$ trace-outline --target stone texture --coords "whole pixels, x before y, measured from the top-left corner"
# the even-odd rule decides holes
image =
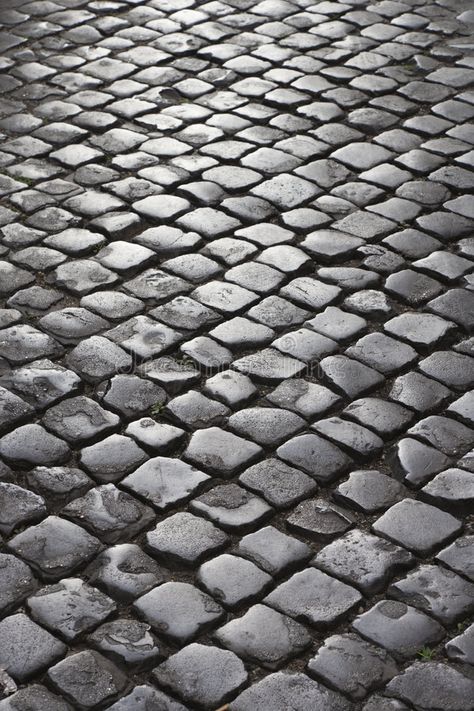
[[[241,661],[236,655],[229,651],[194,643],[184,648],[154,670],[154,676],[158,683],[171,690],[186,702],[198,704],[202,707],[213,708],[224,702],[244,685],[247,679],[247,674]]]
[[[201,430],[193,434],[184,455],[186,459],[224,478],[228,478],[235,474],[238,470],[251,463],[258,458],[262,451],[260,446],[240,437],[216,427],[211,427],[206,430]]]
[[[0,545],[0,623],[19,616],[34,633],[1,636],[9,655],[33,666],[24,679],[0,667],[0,709],[35,711],[112,710],[287,711],[465,711],[473,692],[464,686],[472,663],[472,523],[474,443],[474,277],[472,12],[466,0],[312,2],[308,0],[167,0],[15,1],[0,10]],[[69,648],[51,659],[33,640],[44,632]]]
[[[81,524],[106,543],[114,543],[120,540],[132,538],[153,521],[154,513],[152,509],[128,494],[120,490],[112,482],[91,489],[83,496],[73,500],[62,511],[63,515]]]
[[[57,664],[49,670],[48,675],[54,687],[70,701],[85,708],[91,708],[112,698],[123,690],[126,684],[126,679],[122,672],[106,658],[96,652],[88,651],[83,651],[68,657]]]
[[[444,624],[449,625],[468,616],[474,607],[474,585],[466,581],[454,572],[435,565],[425,565],[418,568],[403,579],[391,585],[389,591],[392,596],[427,612]]]
[[[207,595],[188,583],[174,582],[168,582],[152,590],[134,602],[134,607],[138,612],[152,627],[157,633],[175,643],[183,644],[192,640],[207,629],[215,626],[223,616],[223,610],[220,605]]]
[[[449,641],[445,646],[449,658],[453,661],[471,665],[474,659],[473,654],[473,637],[474,629],[472,625],[466,629],[466,631]]]
[[[87,442],[92,440],[101,434],[107,434],[116,429],[119,423],[118,416],[104,409],[91,399],[83,395],[76,398],[66,400],[48,410],[44,416],[43,421],[46,427],[69,442],[77,444]]]
[[[474,544],[474,537],[470,535],[460,537],[451,544],[437,554],[436,559],[441,561],[453,570],[463,575],[471,580],[474,580],[474,568],[472,558],[472,547]]]
[[[337,488],[333,496],[352,508],[368,513],[384,510],[405,497],[406,489],[397,481],[377,470],[357,470],[350,473],[348,480],[340,484]]]
[[[154,506],[160,510],[164,510],[177,503],[185,501],[198,491],[209,478],[207,475],[190,465],[173,458],[161,457],[154,457],[139,467],[136,471],[129,475],[122,481],[122,485],[128,490],[145,498]]]
[[[264,602],[278,610],[298,620],[304,621],[317,628],[324,628],[340,620],[362,600],[361,596],[355,589],[318,570],[309,568],[294,575],[287,581],[280,585],[265,598]]]
[[[150,626],[131,619],[118,619],[101,625],[95,632],[89,635],[88,640],[95,649],[109,654],[112,658],[133,668],[138,668],[146,666],[159,660],[163,655],[162,649],[150,632]]]
[[[149,685],[138,685],[131,692],[117,701],[109,708],[115,711],[147,711],[147,706],[153,708],[153,703],[159,709],[166,711],[186,711],[186,707],[174,700],[166,694]]]
[[[2,583],[0,591],[0,608],[3,613],[7,613],[36,589],[36,581],[29,567],[23,562],[14,556],[9,554],[0,554],[0,568],[2,575]]]
[[[405,499],[392,507],[374,523],[373,530],[421,554],[426,554],[459,531],[461,527],[461,523],[451,515],[421,502],[408,499]]]
[[[3,641],[0,656],[2,667],[6,672],[18,681],[22,682],[42,671],[59,658],[64,656],[67,650],[66,645],[61,642],[41,627],[32,621],[24,613],[18,613],[3,619],[0,623],[0,631]]]
[[[286,464],[279,459],[269,458],[250,467],[243,472],[239,479],[244,486],[261,495],[268,503],[277,508],[285,508],[316,491],[317,487],[315,482],[303,472]]]
[[[347,533],[342,537],[326,546],[314,558],[314,564],[326,571],[359,588],[366,594],[383,589],[389,579],[399,572],[414,564],[414,557],[402,548],[382,539],[356,529]]]
[[[225,533],[210,522],[186,512],[179,512],[158,523],[156,527],[147,533],[147,545],[154,555],[165,562],[189,565],[196,565],[204,558],[208,557],[226,545],[228,539]]]
[[[270,669],[276,669],[301,651],[310,644],[310,636],[303,626],[291,619],[263,605],[255,605],[242,617],[226,624],[216,632],[216,639],[226,647],[245,659],[256,662]]]
[[[254,533],[250,533],[242,538],[238,548],[238,554],[250,559],[269,574],[276,575],[295,567],[311,556],[311,550],[308,545],[283,533],[272,526],[267,526]]]
[[[101,546],[98,540],[75,524],[55,516],[50,516],[40,523],[16,535],[9,543],[11,550],[27,561],[47,579],[58,579],[68,574],[87,561],[100,550]]]
[[[403,659],[414,657],[421,648],[436,644],[444,635],[444,631],[441,625],[423,613],[399,601],[383,600],[354,620],[353,627],[357,632],[365,638],[384,648],[395,657]]]
[[[343,533],[350,528],[353,522],[353,518],[350,513],[339,507],[334,505],[330,505],[323,499],[314,499],[309,501],[305,501],[299,504],[287,518],[287,525],[289,529],[310,538],[317,540],[327,540],[337,536]]]
[[[451,667],[438,662],[430,662],[426,664],[422,662],[416,662],[402,674],[396,677],[389,683],[388,688],[389,693],[409,703],[415,701],[417,706],[423,711],[445,711],[456,708],[463,711],[468,709],[474,686],[473,680]]]
[[[315,434],[303,434],[288,441],[278,448],[277,455],[289,464],[301,469],[319,482],[327,482],[336,478],[344,472],[351,464],[351,459],[332,443]]]
[[[223,554],[210,561],[203,563],[198,571],[197,580],[208,592],[228,609],[234,609],[254,600],[263,594],[272,581],[271,576],[261,570],[252,562],[239,557],[227,554]]]
[[[315,657],[311,659],[308,665],[308,672],[318,679],[329,684],[354,699],[364,698],[370,690],[382,685],[396,675],[398,670],[394,660],[383,650],[364,641],[354,634],[332,636],[326,639],[324,645],[320,647]]]
[[[91,583],[101,588],[109,595],[120,602],[128,602],[143,594],[164,580],[163,571],[155,561],[143,552],[138,545],[125,543],[112,546],[97,556],[87,569],[88,576]]]
[[[74,640],[83,633],[93,628],[103,621],[116,609],[113,601],[101,592],[74,578],[66,578],[58,584],[45,587],[27,600],[28,608],[34,619],[52,632],[69,642]]]

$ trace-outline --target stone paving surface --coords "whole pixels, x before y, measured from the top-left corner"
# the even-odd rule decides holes
[[[472,711],[474,695],[474,337],[474,11],[465,0],[34,0],[0,1],[0,197],[0,711],[218,711]]]

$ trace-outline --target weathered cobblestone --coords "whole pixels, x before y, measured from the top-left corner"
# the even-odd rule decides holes
[[[194,643],[184,648],[154,670],[154,676],[156,681],[172,691],[186,702],[194,703],[203,708],[213,708],[224,702],[244,685],[247,679],[247,673],[241,661],[234,653],[214,647],[209,647]]]
[[[324,682],[325,681],[338,690],[356,699],[365,697],[370,690],[386,682],[398,672],[397,667],[393,659],[378,647],[372,646],[353,634],[329,637],[308,666],[309,673]]]
[[[148,621],[154,630],[175,643],[183,644],[192,640],[206,629],[216,625],[223,616],[223,609],[210,597],[196,588],[186,583],[174,582],[168,582],[152,590],[134,602],[134,606],[138,613]]]
[[[43,588],[27,600],[27,606],[33,618],[52,632],[57,634],[68,642],[73,640],[85,631],[89,630],[107,618],[116,609],[113,601],[102,593],[84,583],[80,579],[68,578],[54,585]]]
[[[382,647],[398,658],[407,658],[414,657],[423,646],[427,646],[437,643],[444,635],[444,631],[441,625],[428,616],[405,604],[397,601],[385,600],[377,603],[374,607],[355,619],[353,627],[359,634]]]
[[[425,665],[421,662],[416,662],[402,674],[394,678],[389,684],[387,688],[390,694],[411,703],[415,701],[418,707],[424,711],[430,709],[442,711],[457,707],[462,711],[469,709],[470,698],[474,689],[474,685],[471,679],[452,667],[436,662],[431,662]]]
[[[15,0],[0,7],[0,199],[0,668],[0,709],[206,711],[288,711],[470,711],[472,700],[473,535],[474,385],[473,36],[474,16],[467,0],[346,0],[342,2],[299,0],[60,0],[37,2]]]
[[[284,711],[291,702],[298,711],[303,711],[304,707],[309,703],[316,707],[320,706],[330,711],[350,711],[352,705],[340,694],[309,678],[304,673],[288,674],[281,671],[268,676],[263,680],[243,692],[231,705],[232,711],[249,711],[253,709],[257,711],[263,711],[269,703],[275,711]]]
[[[460,619],[466,618],[470,613],[474,605],[474,586],[453,572],[437,566],[425,565],[420,567],[405,578],[391,585],[388,592],[398,599],[402,600],[428,612],[445,625],[449,625]]]
[[[100,652],[108,653],[112,658],[130,667],[139,669],[158,661],[162,658],[162,650],[151,633],[148,625],[133,620],[119,619],[102,625],[88,637],[88,641]]]
[[[449,514],[421,502],[408,499],[405,499],[392,507],[374,523],[373,530],[400,544],[424,556],[461,530],[462,526],[461,522]]]
[[[126,688],[126,678],[120,670],[105,657],[94,651],[84,651],[68,657],[57,664],[49,670],[48,675],[54,687],[70,701],[85,708],[92,708],[97,705],[111,699]],[[89,680],[89,682],[84,683],[84,680]],[[90,683],[92,678],[94,684]]]
[[[414,558],[407,551],[384,540],[356,529],[324,547],[316,556],[314,560],[315,565],[368,593],[382,589],[387,581],[395,574],[414,564]]]

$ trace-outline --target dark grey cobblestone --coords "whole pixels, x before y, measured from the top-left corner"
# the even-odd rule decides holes
[[[149,625],[134,620],[118,619],[101,625],[93,634],[89,635],[88,640],[97,651],[110,654],[111,658],[128,666],[139,669],[143,666],[147,666],[160,660],[163,656],[162,650],[151,633]]]
[[[99,591],[89,586],[79,579],[69,578],[58,583],[41,589],[33,596],[28,598],[27,606],[34,619],[51,631],[67,641],[72,641],[84,632],[106,619],[116,608],[112,600]]]
[[[146,619],[155,631],[168,639],[181,645],[192,640],[207,628],[215,626],[224,614],[221,606],[213,599],[188,583],[168,582],[152,590],[134,602],[134,607],[140,616]]]
[[[309,663],[308,670],[311,675],[347,694],[353,699],[364,698],[372,688],[382,685],[397,673],[397,667],[394,660],[380,648],[371,645],[354,634],[348,634],[327,638],[324,645]]]
[[[474,17],[468,0],[347,0],[343,2],[300,0],[57,0],[0,2],[0,569],[0,710],[224,711],[470,711],[472,705],[473,615],[474,275],[473,145]]]
[[[435,644],[443,638],[445,632],[442,626],[430,617],[412,607],[397,601],[385,600],[378,603],[373,607],[355,619],[352,626],[360,635],[382,647],[398,658],[411,658],[416,656],[418,651],[424,647]]]

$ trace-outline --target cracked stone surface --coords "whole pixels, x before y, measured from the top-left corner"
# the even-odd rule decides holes
[[[0,710],[236,711],[471,711],[473,691],[474,313],[474,14],[469,0],[41,0],[0,0]]]

